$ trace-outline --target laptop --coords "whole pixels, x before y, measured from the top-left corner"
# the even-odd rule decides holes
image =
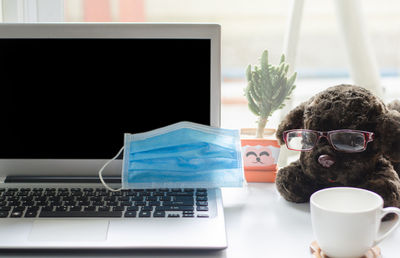
[[[0,128],[0,249],[224,249],[227,245],[222,202],[220,189],[126,189],[119,192],[110,192],[99,183],[98,172],[104,163],[115,155],[122,146],[124,134],[144,132],[181,121],[188,121],[220,127],[220,26],[215,24],[166,24],[134,23],[86,24],[0,24],[0,71],[1,75]],[[120,187],[122,158],[110,164],[102,174],[112,187]]]

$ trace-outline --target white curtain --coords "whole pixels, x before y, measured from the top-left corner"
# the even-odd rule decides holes
[[[0,0],[1,20],[3,22],[15,23],[32,22],[60,22],[64,21],[64,0]]]

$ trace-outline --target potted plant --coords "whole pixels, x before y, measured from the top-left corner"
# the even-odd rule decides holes
[[[258,117],[258,125],[255,131],[255,138],[242,138],[243,156],[246,180],[249,182],[274,182],[277,169],[277,163],[280,147],[276,139],[264,139],[265,128],[269,118],[275,111],[284,107],[284,101],[288,99],[295,87],[294,83],[298,74],[294,73],[289,78],[288,74],[289,66],[285,61],[285,55],[281,56],[279,65],[273,65],[268,63],[268,52],[266,49],[262,54],[260,62],[260,66],[253,66],[249,65],[246,70],[247,87],[245,89],[245,93],[250,111]],[[275,130],[269,130],[270,134],[274,134]],[[243,129],[242,134],[250,130]]]

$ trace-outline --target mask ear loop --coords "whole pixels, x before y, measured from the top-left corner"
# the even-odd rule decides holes
[[[101,182],[104,186],[107,189],[113,192],[117,192],[122,190],[122,187],[117,189],[112,189],[114,188],[109,187],[103,179],[102,173],[105,168],[113,161],[118,157],[119,157],[124,148],[124,145],[115,156],[111,159],[106,162],[100,169],[98,173],[99,174],[99,178]]]

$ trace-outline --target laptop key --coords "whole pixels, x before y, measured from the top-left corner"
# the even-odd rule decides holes
[[[176,196],[172,197],[170,201],[175,201],[173,202],[180,201],[193,201],[193,196]]]
[[[71,206],[69,207],[70,211],[80,211],[82,207],[83,206]]]
[[[122,206],[116,206],[111,208],[113,209],[111,210],[116,211],[124,211],[124,207]]]
[[[129,201],[121,201],[120,204],[122,206],[132,206],[133,204],[133,202]]]
[[[197,196],[196,199],[196,201],[208,201],[208,200],[207,196]]]
[[[151,201],[150,203],[149,201],[149,206],[160,206],[161,204],[161,202],[157,201]]]
[[[153,213],[153,217],[165,217],[165,211],[156,211]]]
[[[3,211],[7,211],[7,212],[11,210],[11,207],[9,206],[0,206],[0,212]]]
[[[167,196],[172,196],[187,197],[191,197],[193,196],[193,192],[169,192],[168,191]]]
[[[109,201],[105,203],[104,206],[118,206],[118,202],[116,201]]]
[[[53,208],[55,207],[51,206],[44,206],[43,208],[42,206],[42,211],[53,211]]]
[[[125,215],[123,216],[128,217],[136,217],[136,211],[129,211],[125,212]]]
[[[13,191],[8,191],[3,194],[5,196],[14,196],[15,194],[15,192]]]
[[[157,201],[157,197],[155,196],[148,196],[147,198],[146,196],[146,201]]]
[[[192,200],[183,200],[185,201],[181,201],[165,202],[162,204],[165,206],[192,206],[194,205],[194,201]]]
[[[90,202],[88,201],[80,201],[76,204],[79,206],[89,206],[90,204]]]
[[[21,212],[25,210],[25,207],[21,206],[15,206],[12,211],[13,212]]]
[[[158,197],[163,197],[164,196],[164,192],[155,192],[154,191],[153,196]]]
[[[66,206],[58,206],[54,209],[57,211],[67,211],[68,209],[68,207]]]
[[[135,206],[146,206],[146,202],[144,201],[136,201],[135,204]]]
[[[40,218],[47,217],[122,217],[122,212],[120,211],[101,211],[97,212],[93,211],[84,211],[86,212],[78,211],[60,212],[54,211],[56,212],[50,212],[42,211],[39,215]]]
[[[208,211],[208,207],[206,206],[197,206],[196,210],[199,211]]]
[[[41,208],[37,206],[30,206],[28,207],[27,208],[27,212],[33,211],[37,211]]]
[[[168,218],[178,218],[181,216],[178,214],[168,214]]]
[[[197,191],[196,194],[196,196],[207,196],[207,192],[201,192]]]
[[[8,217],[9,213],[8,211],[0,211],[0,218],[3,218]]]
[[[153,207],[151,206],[142,206],[141,209],[141,211],[153,211]]]
[[[194,207],[190,206],[163,206],[165,207],[165,211],[193,211],[194,209]]]
[[[98,209],[99,213],[100,211],[103,212],[107,212],[111,209],[110,208],[109,206],[102,206],[98,207]]]
[[[21,217],[23,212],[19,211],[15,211],[17,212],[12,212],[10,216],[10,217],[14,218]]]
[[[149,196],[152,194],[149,192],[140,192],[138,195],[138,196],[143,197]]]
[[[37,216],[37,212],[35,211],[27,211],[24,216],[25,217],[36,217]]]
[[[24,201],[20,204],[23,206],[33,206],[35,203],[32,201]]]
[[[208,202],[206,201],[197,201],[196,204],[198,206],[208,206]]]
[[[88,206],[84,208],[84,211],[95,211],[96,209],[96,207],[94,206]]]
[[[20,206],[21,204],[21,202],[19,201],[9,201],[8,206]]]
[[[139,213],[139,217],[150,217],[151,216],[151,212],[149,211],[142,211],[140,212]]]
[[[170,196],[162,196],[164,197],[159,197],[159,200],[162,201],[171,201],[172,197]]]
[[[143,201],[144,199],[144,197],[133,197],[132,196],[131,201]]]

